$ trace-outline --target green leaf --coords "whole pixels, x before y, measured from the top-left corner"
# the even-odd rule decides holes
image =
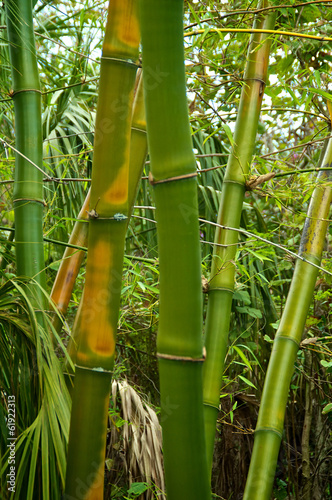
[[[256,389],[256,386],[249,380],[245,377],[241,375],[239,375],[239,378],[249,386],[255,389]]]
[[[330,101],[332,101],[332,94],[328,92],[324,91],[323,90],[310,87],[307,89],[306,90],[314,94],[319,95]]]
[[[249,293],[247,291],[241,290],[237,290],[234,292],[233,299],[234,300],[241,301],[246,305],[250,305],[251,302]]]
[[[136,483],[132,483],[128,491],[128,494],[138,496],[148,490],[149,486],[147,483],[143,482],[134,482]]]
[[[324,408],[323,407],[322,414],[326,414],[332,411],[332,403],[327,404]]]
[[[321,86],[321,82],[320,73],[318,70],[315,70],[314,73],[314,77],[316,82],[319,88]]]
[[[222,123],[222,127],[224,130],[232,146],[234,145],[234,141],[232,133],[230,127],[226,124]]]
[[[263,318],[262,317],[262,314],[260,310],[251,307],[245,306],[244,307],[236,306],[236,310],[241,313],[246,314],[247,314],[252,317],[259,319]]]
[[[332,367],[332,361],[320,360],[321,365],[324,367],[328,368]]]
[[[252,369],[251,365],[249,361],[244,354],[240,348],[235,345],[234,344],[233,348],[238,354],[249,369],[252,370]]]

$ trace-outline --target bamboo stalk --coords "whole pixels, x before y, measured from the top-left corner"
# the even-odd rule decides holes
[[[76,279],[82,264],[86,252],[83,250],[79,250],[72,247],[67,247],[65,251],[54,282],[51,293],[51,298],[57,309],[58,314],[54,314],[52,324],[56,331],[60,331],[62,324],[61,318],[65,317]],[[91,189],[89,189],[87,196],[79,213],[69,240],[69,244],[82,247],[86,247],[88,242],[88,212],[90,200],[90,195]]]
[[[65,498],[103,499],[105,442],[106,438],[111,372],[114,363],[115,343],[120,300],[124,246],[128,214],[128,185],[131,114],[138,55],[139,34],[135,0],[113,0],[109,3],[108,18],[101,62],[100,88],[97,111],[89,219],[88,257],[81,318],[77,323],[79,330],[79,341],[76,361],[74,391],[69,441]]]
[[[129,214],[131,214],[136,197],[147,153],[147,140],[145,112],[143,94],[143,82],[141,69],[137,74],[136,82],[137,86],[133,107],[133,114],[131,128],[129,172],[128,195]],[[64,318],[67,310],[72,291],[84,257],[86,252],[83,250],[78,250],[73,247],[68,247],[65,252],[52,289],[51,297],[60,314]],[[90,189],[87,196],[74,227],[69,242],[72,245],[86,248],[88,244],[88,210],[90,202]],[[80,330],[79,324],[74,324],[73,333],[69,341],[67,349],[72,361],[76,356],[76,336]],[[61,327],[62,322],[57,313],[53,319],[53,326],[58,332]],[[79,308],[76,317],[79,322],[81,312]],[[66,362],[66,370],[72,371],[70,366]],[[128,216],[127,223],[127,227],[130,220]]]
[[[143,85],[141,71],[137,74],[137,90],[135,96],[133,107],[133,115],[131,127],[128,196],[129,212],[131,213],[135,200],[147,152],[147,145],[145,113],[143,95]],[[67,247],[52,288],[51,297],[61,316],[65,317],[74,285],[85,255],[85,251],[76,249],[73,247]],[[88,241],[88,215],[90,200],[90,188],[78,217],[69,240],[69,244],[74,246],[87,247]],[[55,315],[53,321],[53,325],[57,331],[61,328],[62,323],[59,316]]]
[[[262,398],[255,433],[254,446],[243,500],[269,500],[272,490],[279,449],[283,430],[284,418],[290,383],[298,350],[315,286],[318,273],[318,269],[305,262],[297,260],[295,269],[285,307],[274,342],[263,390]],[[312,196],[300,243],[299,254],[316,264],[320,264],[328,222],[330,206],[332,199],[331,178],[329,172],[323,171],[318,174],[317,183]],[[331,164],[332,158],[332,140],[330,140],[323,161],[323,165]]]
[[[21,154],[16,154],[15,165],[15,177],[13,197],[15,220],[15,230],[17,275],[31,277],[43,288],[47,288],[44,270],[44,259],[42,222],[44,202],[43,197],[43,173],[34,166],[42,167],[42,150],[41,94],[34,38],[32,6],[31,0],[9,0],[5,3],[7,18],[7,26],[13,89],[11,95],[14,102],[16,148]],[[45,302],[43,294],[39,286],[31,284],[29,288],[31,298],[34,305],[40,309]]]
[[[217,417],[219,412],[220,392],[227,344],[234,287],[235,267],[235,257],[237,249],[238,236],[236,232],[225,229],[217,228],[215,236],[215,245],[213,253],[206,324],[206,346],[207,356],[204,365],[204,384],[205,426],[208,463],[211,471]],[[271,41],[266,35],[256,34],[251,37],[248,52],[244,80],[234,134],[234,142],[227,166],[223,183],[221,199],[218,216],[218,224],[239,229],[245,189],[253,154],[262,100],[267,77],[268,61]],[[273,11],[266,14],[261,14],[256,17],[254,25],[258,29],[273,29],[276,16]],[[268,3],[263,0],[260,5],[265,7]]]
[[[302,489],[302,500],[310,500],[312,497],[312,492],[313,478],[311,473],[310,448],[310,441],[311,427],[313,415],[314,385],[312,374],[313,357],[312,353],[309,349],[304,351],[304,369],[308,377],[305,381],[305,389],[304,394],[305,400],[304,404],[305,408],[304,420],[303,425],[301,441],[302,457],[302,475],[304,483]]]
[[[168,500],[184,499],[199,500],[210,498],[210,491],[205,450],[202,391],[202,302],[196,173],[195,159],[193,154],[188,115],[185,80],[183,38],[183,0],[142,0],[140,5],[143,54],[143,71],[148,138],[151,166],[150,182],[154,188],[156,207],[160,276],[160,312],[157,345],[159,364],[165,473]]]

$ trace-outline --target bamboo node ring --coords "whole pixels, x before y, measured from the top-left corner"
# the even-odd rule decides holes
[[[178,356],[169,354],[159,353],[156,354],[157,358],[170,360],[174,361],[193,362],[204,362],[206,357],[206,350],[204,346],[203,348],[202,357],[200,358],[195,358],[187,356]]]
[[[12,98],[17,94],[25,92],[35,92],[41,94],[42,94],[42,91],[38,89],[21,89],[19,90],[10,90],[9,95]]]
[[[105,373],[109,374],[113,372],[107,369],[105,369],[102,367],[89,367],[83,366],[76,364],[75,363],[75,367],[84,370],[86,370],[94,372]]]
[[[247,78],[243,79],[244,82],[249,81],[256,81],[260,83],[259,95],[262,95],[265,87],[266,86],[266,82],[262,79],[260,78],[255,77],[251,78]]]
[[[149,172],[149,176],[148,177],[150,185],[154,186],[154,185],[171,182],[181,180],[197,177],[197,172],[189,173],[191,174],[186,174],[178,176],[168,178],[164,179],[156,180],[154,179],[151,172]]]
[[[266,82],[262,79],[260,78],[255,77],[251,78],[245,78],[242,80],[243,82],[250,81],[255,81],[259,82],[265,86],[266,86]]]
[[[139,63],[138,62],[134,60],[129,58],[127,59],[125,59],[113,57],[103,56],[102,54],[101,59],[102,60],[108,60],[117,62],[125,64],[132,65],[136,67],[140,67]]]
[[[100,217],[98,213],[97,213],[95,209],[90,210],[92,211],[87,211],[88,216],[92,219],[107,220],[123,221],[128,219],[128,218],[125,214],[119,213],[114,214],[114,216],[110,217]]]
[[[14,203],[19,201],[23,201],[30,202],[40,203],[45,207],[47,206],[47,202],[46,204],[45,200],[42,200],[30,198],[17,198],[13,200]]]
[[[133,126],[132,125],[131,130],[132,130],[146,134],[148,132],[145,129]]]

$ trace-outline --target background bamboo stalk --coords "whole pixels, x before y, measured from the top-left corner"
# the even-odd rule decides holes
[[[227,344],[234,287],[235,265],[238,237],[236,232],[218,228],[215,234],[215,243],[223,246],[215,246],[213,252],[206,324],[206,337],[205,342],[207,354],[204,366],[204,409],[208,464],[211,471],[217,417],[219,412],[220,392]],[[222,193],[218,216],[218,224],[235,228],[240,226],[243,201],[254,149],[261,106],[267,77],[269,53],[271,41],[267,35],[259,33],[252,35],[248,50],[244,80],[234,134],[234,142],[223,182]],[[254,24],[255,29],[273,29],[276,17],[274,11],[257,15]],[[269,4],[264,0],[259,6],[264,7]]]
[[[34,36],[32,6],[31,0],[8,0],[6,4],[7,26],[13,89],[11,95],[14,102],[15,116],[15,127],[16,149],[22,154],[16,154],[15,165],[15,177],[13,198],[15,217],[15,232],[17,273],[21,276],[32,277],[42,288],[46,288],[46,283],[44,271],[44,259],[42,221],[44,204],[43,197],[43,174],[41,168],[43,163],[42,155],[41,95]],[[39,310],[45,302],[43,294],[39,286],[29,285],[32,302]]]
[[[66,496],[80,498],[78,482],[82,484],[85,499],[103,499],[105,445],[107,426],[111,372],[114,362],[115,344],[121,289],[123,257],[128,214],[128,185],[131,114],[138,55],[139,32],[135,0],[113,0],[109,3],[108,16],[101,63],[100,85],[95,132],[93,166],[91,190],[87,269],[81,317],[77,324],[79,328],[78,347],[76,359],[75,378],[68,453],[66,484]]]
[[[293,277],[283,313],[273,346],[264,385],[261,403],[255,433],[255,440],[244,496],[244,500],[266,500],[270,499],[283,429],[284,417],[288,396],[289,387],[294,368],[294,364],[298,350],[315,286],[318,272],[317,268],[301,260],[297,260]],[[302,235],[299,251],[299,255],[316,264],[320,264],[328,222],[332,194],[330,177],[328,172],[322,170],[317,177],[317,183],[312,196]],[[323,161],[323,165],[330,164],[332,160],[332,143],[330,139]]]
[[[312,497],[312,488],[313,478],[311,474],[310,459],[310,440],[311,426],[313,415],[314,382],[312,376],[312,372],[313,358],[311,350],[305,350],[304,356],[305,358],[304,370],[308,378],[305,384],[305,413],[301,440],[302,458],[302,472],[305,482],[302,491],[302,500],[310,500]]]
[[[151,171],[150,181],[154,187],[156,207],[160,275],[160,312],[157,342],[161,397],[164,460],[167,497],[171,500],[187,498],[201,500],[210,498],[210,492],[206,461],[203,418],[202,383],[202,312],[201,269],[197,201],[196,166],[193,151],[189,124],[185,82],[183,36],[183,2],[179,0],[142,0],[140,5],[143,54],[143,72]]]
[[[51,298],[57,309],[57,313],[55,313],[52,322],[56,331],[60,331],[62,324],[62,318],[64,319],[66,314],[76,279],[86,253],[84,250],[79,250],[68,246],[65,251],[54,282],[51,293]],[[88,193],[75,223],[73,230],[69,239],[69,244],[84,247],[86,247],[88,242],[88,212],[90,200],[90,188]]]

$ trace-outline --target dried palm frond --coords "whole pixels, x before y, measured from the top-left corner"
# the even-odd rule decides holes
[[[109,482],[114,482],[113,476],[115,472],[118,482],[122,474],[118,474],[122,468],[125,474],[125,482],[131,484],[135,482],[145,482],[151,487],[138,498],[149,500],[157,497],[162,500],[166,500],[164,479],[162,449],[162,431],[156,413],[129,383],[125,380],[120,381],[115,380],[112,384],[112,398],[113,408],[117,407],[117,402],[122,406],[116,422],[110,417],[110,431],[106,457],[112,469],[109,476]]]

